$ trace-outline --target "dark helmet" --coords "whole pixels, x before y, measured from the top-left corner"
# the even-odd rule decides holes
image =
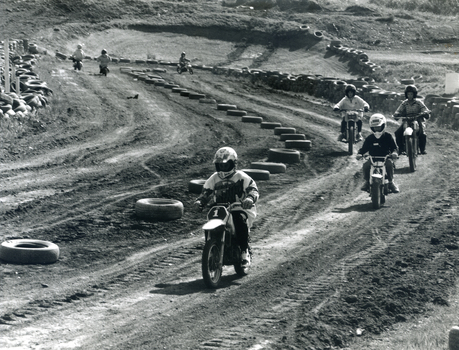
[[[351,84],[347,84],[349,85],[346,85],[345,90],[345,95],[348,96],[348,92],[351,91],[352,91],[355,97],[356,93],[356,89],[355,85]]]
[[[101,54],[107,54],[107,51],[104,49],[102,49]]]
[[[413,94],[413,98],[416,98],[417,96],[417,89],[415,85],[408,85],[407,87],[406,85],[405,92],[405,96],[408,100],[408,95],[407,97],[408,92],[412,92]]]

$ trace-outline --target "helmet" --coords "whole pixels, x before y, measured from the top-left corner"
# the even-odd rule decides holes
[[[405,92],[405,96],[408,100],[408,95],[407,97],[408,92],[413,92],[413,98],[416,98],[417,96],[417,89],[415,85],[408,85],[407,87],[406,85]]]
[[[237,159],[237,153],[233,148],[229,147],[221,147],[216,153],[213,162],[215,164],[216,170],[221,178],[225,178],[231,176],[236,171]]]
[[[78,44],[77,47],[77,49],[82,49],[82,45],[80,44]]]
[[[102,49],[101,54],[107,54],[107,51],[104,49]]]
[[[383,135],[385,131],[386,122],[386,119],[384,115],[378,113],[371,115],[369,122],[370,128],[378,140]]]
[[[356,93],[356,89],[355,85],[351,84],[347,84],[349,85],[346,85],[345,90],[345,95],[348,96],[348,92],[351,91],[352,91],[355,97]]]
[[[186,54],[187,53],[183,52],[182,51],[181,56],[185,56]]]

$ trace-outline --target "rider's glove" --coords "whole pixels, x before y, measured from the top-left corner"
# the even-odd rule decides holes
[[[333,108],[333,111],[337,111],[341,110],[337,107]]]
[[[244,209],[248,209],[252,208],[252,207],[254,203],[254,202],[251,198],[247,198],[243,200],[242,204],[242,208]]]
[[[397,114],[394,114],[393,117],[396,121],[397,120],[401,117]]]
[[[199,212],[201,212],[203,210],[203,206],[201,202],[202,201],[196,200],[198,201],[195,201],[193,205],[194,205],[195,209]]]
[[[369,110],[369,108],[365,106],[364,108],[364,112],[368,112]]]
[[[398,159],[399,158],[397,152],[393,152],[391,155],[391,157],[394,161]]]
[[[363,155],[358,153],[356,156],[356,159],[359,160],[363,158]]]

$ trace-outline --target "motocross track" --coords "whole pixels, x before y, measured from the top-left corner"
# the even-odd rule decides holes
[[[459,144],[457,132],[429,125],[428,154],[420,157],[416,173],[409,173],[407,157],[397,160],[396,181],[402,192],[389,195],[383,208],[373,211],[368,194],[361,192],[361,162],[346,154],[346,145],[336,142],[339,119],[331,113],[330,103],[304,94],[277,91],[245,80],[198,70],[192,75],[175,73],[171,66],[163,78],[222,103],[234,104],[252,114],[293,127],[312,141],[312,149],[301,153],[301,163],[287,165],[286,173],[272,174],[269,181],[257,181],[260,191],[259,214],[251,233],[254,261],[249,275],[238,279],[232,268],[225,268],[222,286],[216,290],[205,289],[201,274],[202,231],[206,213],[193,213],[192,204],[197,195],[188,191],[189,180],[207,178],[213,172],[212,158],[217,148],[228,145],[237,149],[240,169],[249,168],[251,162],[266,160],[269,149],[285,147],[272,130],[261,129],[259,124],[242,123],[240,117],[228,116],[214,104],[200,103],[161,87],[145,84],[121,72],[114,63],[108,77],[97,76],[97,63],[86,60],[83,72],[74,72],[70,62],[43,55],[42,61],[55,62],[52,70],[45,72],[54,91],[50,107],[58,110],[59,119],[48,119],[46,108],[39,111],[40,122],[8,142],[2,142],[0,150],[0,239],[31,238],[52,241],[60,246],[60,261],[49,265],[16,265],[0,262],[0,349],[326,349],[350,347],[363,339],[376,338],[399,322],[412,322],[429,313],[433,304],[447,306],[449,293],[456,282],[458,259],[457,227]],[[65,16],[31,17],[39,1],[34,2],[29,12],[11,6],[1,30],[12,35],[29,34],[65,23]],[[182,219],[153,223],[136,218],[134,206],[137,199],[155,197],[179,199],[186,207]],[[336,74],[350,75],[335,59],[316,68],[333,67]],[[106,18],[104,13],[93,12],[91,22]],[[389,123],[389,131],[395,131],[395,123]],[[10,24],[22,28],[16,33]],[[139,99],[127,99],[137,93]],[[357,329],[365,330],[357,337]]]

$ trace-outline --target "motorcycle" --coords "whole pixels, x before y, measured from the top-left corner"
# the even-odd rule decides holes
[[[385,198],[389,193],[389,180],[387,179],[386,170],[385,164],[387,159],[391,155],[383,156],[373,156],[367,155],[364,158],[365,160],[369,159],[371,164],[370,173],[370,190],[369,190],[373,207],[375,209],[379,209],[381,205],[385,203]]]
[[[415,115],[409,115],[402,118],[403,126],[403,135],[405,143],[406,154],[409,159],[409,164],[410,172],[414,172],[417,166],[416,164],[416,160],[419,150],[419,135],[420,128],[417,119],[419,115],[417,114]]]
[[[205,237],[205,244],[202,256],[202,273],[205,284],[209,288],[217,288],[221,281],[223,269],[223,266],[233,265],[237,275],[241,277],[247,275],[250,265],[242,265],[241,250],[237,242],[235,229],[232,217],[232,212],[242,209],[242,205],[239,201],[231,204],[221,204],[217,203],[213,204],[207,215],[208,222],[203,225],[203,229]]]
[[[107,75],[110,71],[108,67],[100,67],[100,75],[103,75],[107,76]]]
[[[341,117],[345,119],[346,125],[346,133],[345,138],[341,141],[348,144],[348,154],[351,155],[353,154],[354,144],[362,140],[361,139],[357,139],[356,126],[358,120],[362,118],[363,112],[362,110],[341,110],[340,113]]]
[[[81,60],[72,59],[73,61],[73,66],[75,70],[81,70],[83,66],[83,64]]]
[[[180,74],[187,71],[191,74],[193,74],[193,70],[191,64],[188,63],[183,65],[179,63],[177,66],[177,72]]]

